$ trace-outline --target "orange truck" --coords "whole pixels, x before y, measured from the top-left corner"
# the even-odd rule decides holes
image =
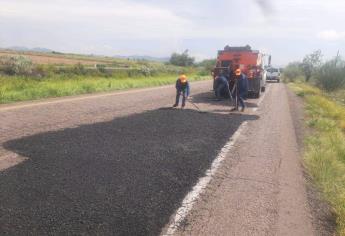
[[[213,88],[215,89],[217,76],[221,73],[225,74],[229,81],[230,89],[234,84],[234,71],[239,68],[247,76],[248,80],[248,84],[249,94],[252,94],[255,98],[259,98],[261,93],[265,91],[266,80],[265,61],[267,55],[263,54],[256,50],[252,50],[250,46],[249,45],[242,47],[233,47],[227,46],[222,50],[218,51],[218,53],[216,65],[212,72],[214,80],[214,84]],[[270,64],[271,57],[269,56],[268,64]]]

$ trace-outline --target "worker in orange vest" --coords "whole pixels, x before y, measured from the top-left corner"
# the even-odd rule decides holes
[[[177,107],[179,104],[180,97],[182,94],[182,109],[183,107],[184,109],[186,100],[190,93],[190,86],[187,78],[186,75],[182,74],[184,75],[180,75],[176,82],[176,100],[174,105],[173,106],[173,107]]]

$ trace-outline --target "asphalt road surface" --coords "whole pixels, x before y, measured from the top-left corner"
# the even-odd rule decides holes
[[[184,110],[170,108],[174,101],[175,92],[172,86],[123,92],[81,96],[0,106],[0,235],[158,235],[165,232],[184,198],[209,168],[221,149],[244,122],[249,123],[248,127],[237,143],[239,147],[227,156],[224,165],[185,221],[186,225],[175,232],[177,234],[214,235],[287,235],[291,226],[295,235],[312,235],[312,229],[298,154],[286,87],[281,84],[270,84],[264,100],[252,99],[247,100],[248,109],[243,113],[230,113],[229,101],[216,102],[210,89],[212,85],[210,81],[192,83],[192,101],[205,113],[200,113],[190,102]],[[213,218],[202,213],[212,211]]]

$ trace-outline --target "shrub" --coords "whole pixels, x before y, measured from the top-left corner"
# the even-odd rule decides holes
[[[19,75],[28,76],[32,74],[34,66],[33,65],[32,61],[28,58],[21,56],[3,56],[1,57],[0,58],[0,65],[3,72],[8,75]]]
[[[303,76],[303,72],[301,68],[301,64],[298,62],[291,62],[293,63],[289,63],[284,69],[284,71],[283,73],[284,77],[288,79],[291,82],[295,80],[299,77]]]
[[[147,66],[143,65],[139,70],[139,71],[142,75],[146,76],[146,77],[151,75],[151,69]]]
[[[72,70],[74,74],[79,75],[86,75],[87,71],[86,72],[85,66],[80,63],[79,63],[75,65],[74,66]]]
[[[318,68],[320,67],[321,63],[322,53],[321,55],[321,50],[318,50],[314,52],[305,56],[302,63],[300,65],[305,77],[306,81],[308,82],[317,69]]]
[[[216,64],[217,59],[208,59],[204,60],[199,63],[198,62],[198,67],[200,67],[200,70],[198,74],[202,76],[210,75],[211,72],[214,68]]]
[[[334,91],[340,89],[345,88],[345,62],[338,58],[337,57],[336,59],[329,61],[320,67],[320,68],[316,73],[315,77],[318,87],[322,88],[328,91]]]
[[[96,66],[97,70],[101,73],[106,73],[106,65],[102,64],[97,64]]]
[[[194,64],[195,58],[189,56],[188,51],[189,50],[185,50],[182,54],[174,53],[171,55],[170,62],[172,65],[181,66],[192,66]]]
[[[31,77],[32,76],[37,78],[41,78],[46,77],[50,75],[52,75],[53,71],[52,73],[52,68],[51,66],[43,65],[35,65],[32,71]]]

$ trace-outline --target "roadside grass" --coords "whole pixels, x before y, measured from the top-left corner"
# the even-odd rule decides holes
[[[147,77],[125,78],[117,78],[111,77],[111,78],[84,76],[74,76],[70,77],[60,76],[54,76],[47,78],[43,78],[43,79],[13,76],[0,76],[0,104],[8,103],[12,102],[32,100],[51,97],[58,97],[83,94],[101,92],[139,88],[159,86],[171,84],[175,83],[177,76],[175,75],[161,75],[163,76]],[[208,76],[195,76],[190,77],[189,81],[206,80],[211,78]]]
[[[339,103],[324,95],[322,91],[312,86],[302,83],[290,83],[289,86],[298,95],[304,98],[306,105],[306,122],[312,131],[310,136],[306,138],[305,159],[305,166],[317,185],[323,193],[325,198],[332,206],[337,216],[338,235],[345,235],[345,107]]]
[[[345,105],[345,89],[341,90],[339,90],[331,93],[331,97],[339,103],[343,105]]]

